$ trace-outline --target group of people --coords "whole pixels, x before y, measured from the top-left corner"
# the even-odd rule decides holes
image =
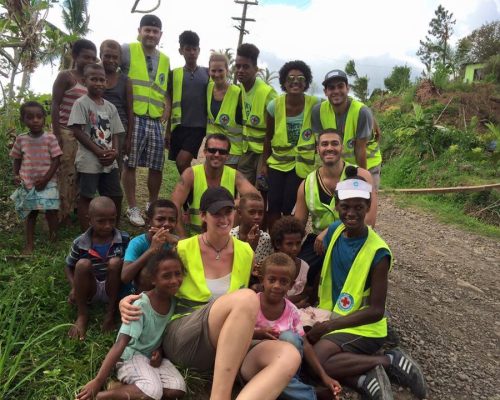
[[[65,269],[70,287],[69,302],[76,305],[77,317],[68,336],[84,341],[91,302],[107,302],[103,331],[114,330],[117,308],[123,321],[116,342],[106,357],[96,377],[77,394],[78,399],[181,398],[187,387],[175,365],[213,373],[211,399],[230,399],[237,377],[242,386],[237,399],[293,399],[340,398],[340,382],[353,388],[369,399],[392,399],[391,380],[408,387],[419,399],[426,396],[425,380],[417,363],[401,349],[382,350],[387,331],[385,308],[389,273],[393,260],[391,250],[375,230],[381,158],[379,147],[380,133],[369,108],[349,96],[348,76],[341,70],[330,70],[323,82],[326,102],[305,93],[312,81],[311,69],[302,61],[287,62],[278,72],[282,96],[257,76],[259,50],[253,44],[242,44],[237,50],[234,69],[240,85],[230,84],[228,59],[222,54],[212,53],[207,68],[198,66],[199,36],[188,30],[179,35],[179,51],[185,58],[185,66],[171,70],[168,56],[156,49],[162,34],[162,21],[154,15],[144,15],[140,22],[137,42],[121,46],[111,39],[101,43],[99,65],[95,44],[82,38],[73,44],[74,69],[60,72],[54,84],[52,103],[52,134],[45,131],[45,110],[38,102],[25,102],[19,113],[29,132],[18,136],[12,150],[15,181],[19,185],[12,197],[19,215],[26,219],[26,252],[32,252],[37,211],[45,210],[51,237],[76,207],[82,233],[73,241]],[[159,199],[165,147],[176,164],[180,177],[169,199]],[[136,167],[147,167],[149,200],[144,215],[136,202]],[[128,206],[126,213],[132,225],[145,226],[145,232],[133,238],[118,228],[124,191]],[[114,367],[122,385],[102,391]],[[204,141],[204,162],[191,167]],[[306,236],[306,224],[310,217],[313,231]]]

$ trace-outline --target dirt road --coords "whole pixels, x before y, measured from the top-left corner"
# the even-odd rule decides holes
[[[500,399],[499,372],[500,353],[498,348],[500,335],[499,307],[500,279],[500,244],[497,240],[481,237],[450,226],[435,222],[435,218],[422,213],[398,208],[389,197],[380,199],[379,215],[377,221],[377,229],[392,249],[395,259],[395,265],[390,277],[388,309],[391,314],[391,323],[400,336],[400,343],[422,366],[429,385],[429,399]],[[396,399],[411,399],[404,390],[395,394]]]

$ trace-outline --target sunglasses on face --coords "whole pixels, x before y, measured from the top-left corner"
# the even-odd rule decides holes
[[[306,79],[304,75],[290,75],[286,77],[287,82],[290,83],[296,82],[301,83],[305,83]]]
[[[207,148],[206,151],[211,154],[215,154],[214,155],[218,152],[221,155],[227,155],[229,154],[229,150],[220,148]]]

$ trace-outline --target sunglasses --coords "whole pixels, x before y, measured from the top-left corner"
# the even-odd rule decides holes
[[[286,77],[287,82],[290,83],[296,82],[301,83],[305,83],[306,81],[306,77],[303,75],[290,75]]]
[[[206,148],[206,151],[211,154],[215,154],[214,155],[218,152],[221,155],[227,155],[229,154],[229,150],[220,148]]]

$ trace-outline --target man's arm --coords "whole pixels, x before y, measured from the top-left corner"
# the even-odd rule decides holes
[[[69,82],[69,77],[67,71],[61,71],[58,75],[53,85],[52,92],[51,114],[52,120],[52,129],[53,133],[56,137],[62,149],[62,143],[61,138],[59,116],[60,106],[65,92],[68,86]]]
[[[357,171],[358,176],[363,177],[366,181],[368,183],[372,186],[371,199],[371,203],[370,208],[368,212],[365,217],[365,223],[373,228],[375,227],[377,214],[378,204],[378,200],[376,188],[373,184],[373,180],[370,172],[365,169],[358,168],[358,173]]]
[[[268,158],[271,156],[272,152],[271,146],[271,142],[274,136],[275,130],[275,118],[268,113],[270,112],[266,112],[266,133],[263,148],[263,155],[261,171],[266,177],[268,169],[267,162]]]
[[[360,167],[366,169],[367,167],[367,163],[366,148],[368,141],[367,139],[357,139],[355,140],[354,149],[356,164]]]
[[[185,228],[183,224],[182,217],[182,213],[183,205],[186,201],[190,193],[193,188],[194,182],[194,174],[191,166],[183,172],[178,181],[172,193],[171,198],[177,208],[178,213],[177,224],[176,228],[178,235],[182,238],[186,237],[186,233]]]
[[[366,147],[372,135],[373,123],[373,117],[371,112],[368,107],[365,106],[361,108],[358,118],[357,130],[356,132],[354,148],[356,163],[359,167],[366,169],[367,165],[366,158],[367,158],[366,151]]]
[[[236,172],[236,177],[235,182],[237,191],[240,197],[245,194],[251,192],[255,193],[259,193],[257,189],[247,180],[241,172],[237,171]]]
[[[124,154],[129,155],[130,151],[132,136],[134,130],[134,126],[135,122],[133,110],[133,91],[131,79],[127,77],[126,88],[126,109],[128,125],[125,142]]]
[[[305,228],[309,214],[309,211],[306,204],[305,197],[305,180],[303,180],[299,186],[297,193],[294,216],[298,219],[304,228]]]

